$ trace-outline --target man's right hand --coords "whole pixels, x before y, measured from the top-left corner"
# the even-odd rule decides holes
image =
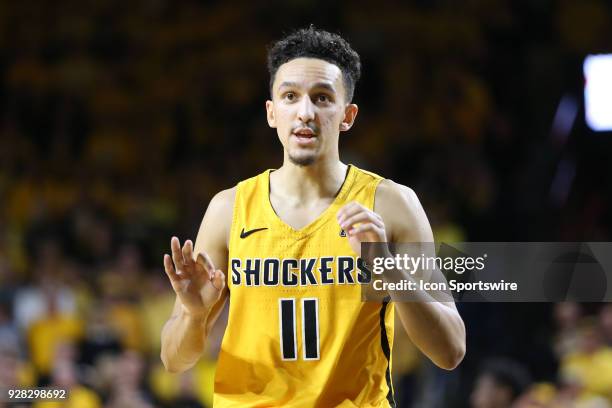
[[[206,317],[214,305],[218,301],[225,286],[225,276],[223,272],[215,267],[209,256],[205,253],[199,253],[196,260],[193,254],[193,243],[189,240],[185,241],[182,250],[178,237],[171,237],[171,250],[172,256],[164,254],[164,267],[174,290],[186,313],[194,317]]]

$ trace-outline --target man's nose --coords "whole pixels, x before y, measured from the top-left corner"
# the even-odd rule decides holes
[[[313,120],[314,120],[314,105],[309,97],[305,97],[299,102],[298,111],[298,118],[301,122],[305,124]]]

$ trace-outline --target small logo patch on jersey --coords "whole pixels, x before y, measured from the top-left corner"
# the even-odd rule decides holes
[[[256,232],[268,229],[269,228],[258,228],[246,231],[243,228],[240,234],[240,238],[242,238],[243,239]]]
[[[347,235],[344,229],[341,229],[340,232],[339,236],[340,235],[342,237],[346,237]]]

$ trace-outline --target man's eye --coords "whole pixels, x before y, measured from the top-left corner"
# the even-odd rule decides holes
[[[317,101],[320,102],[329,102],[329,100],[330,100],[328,96],[323,94],[321,94],[317,96]]]
[[[295,98],[295,94],[291,92],[289,92],[284,95],[284,98],[290,101],[294,100]]]

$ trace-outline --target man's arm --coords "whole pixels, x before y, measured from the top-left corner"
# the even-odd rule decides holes
[[[338,212],[338,220],[341,227],[347,232],[351,246],[355,252],[361,256],[361,242],[429,243],[433,247],[433,234],[425,213],[412,189],[384,179],[377,188],[373,211],[356,202],[349,203]],[[394,302],[398,314],[407,333],[415,345],[437,365],[445,369],[453,369],[460,363],[465,353],[465,326],[453,302],[437,302],[426,293],[419,293],[425,300],[410,302]],[[411,278],[407,271],[394,270],[383,276],[385,280],[398,281]],[[394,300],[395,294],[391,292],[391,299]],[[386,256],[392,256],[387,250]]]
[[[233,188],[219,193],[212,199],[204,216],[197,237],[194,247],[188,239],[181,250],[179,240],[173,237],[171,244],[172,250],[172,261],[167,254],[164,258],[164,266],[177,296],[172,314],[162,330],[161,351],[161,359],[166,369],[171,372],[182,372],[192,367],[202,355],[207,336],[223,308],[228,296],[225,279],[227,268],[229,233],[231,226],[235,189]]]
[[[395,308],[407,333],[415,345],[437,365],[446,370],[454,369],[461,361],[465,354],[466,333],[464,324],[453,302],[424,301],[420,302],[395,302]],[[387,228],[389,241],[401,243],[434,243],[433,234],[427,217],[416,195],[410,188],[393,182],[389,180],[383,180],[377,189],[375,211],[381,215]]]

